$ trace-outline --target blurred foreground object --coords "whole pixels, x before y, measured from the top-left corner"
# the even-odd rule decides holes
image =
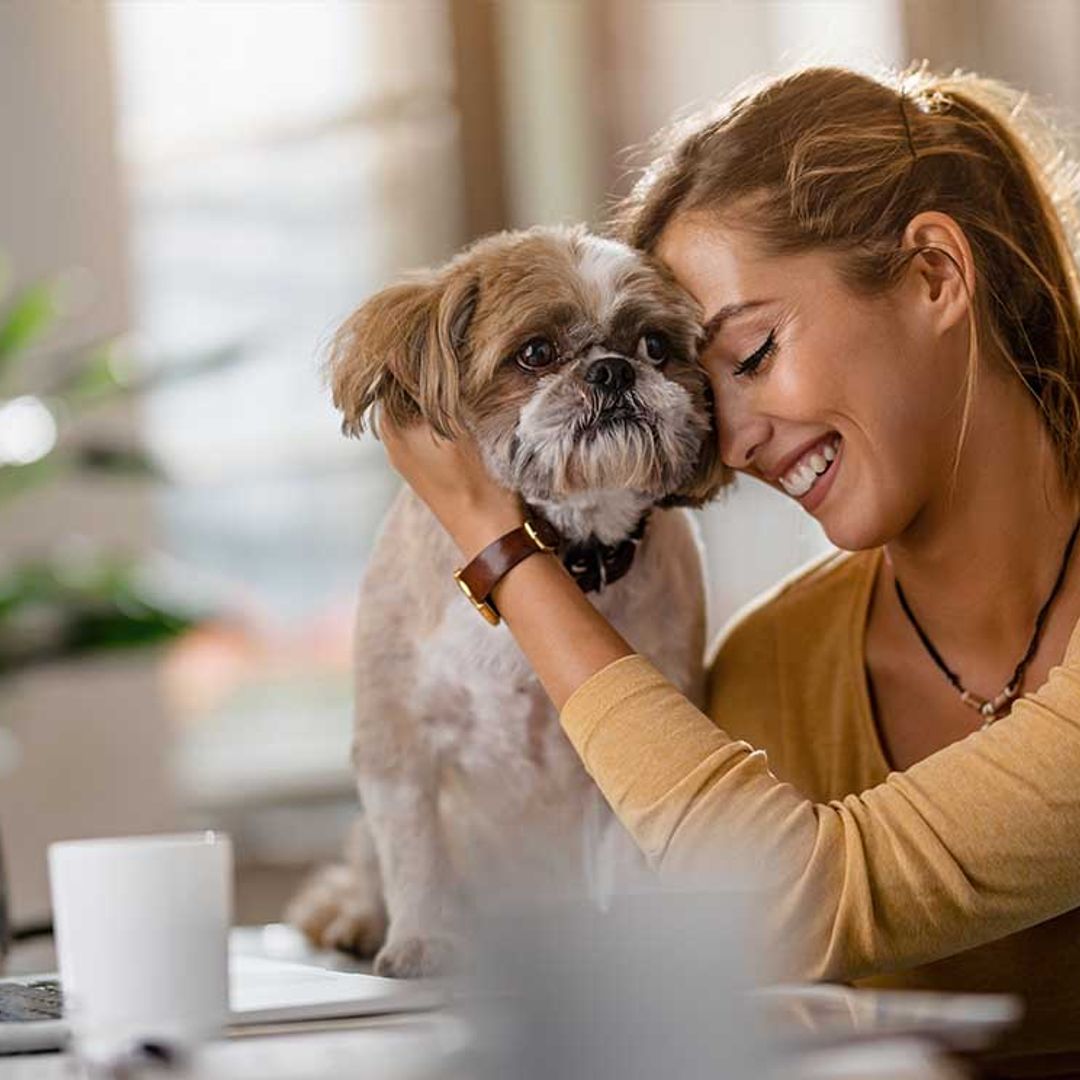
[[[741,864],[705,883],[625,876],[599,907],[578,899],[502,903],[476,922],[476,968],[459,984],[474,1040],[454,1064],[473,1080],[587,1080],[855,1080],[959,1080],[972,1074],[968,1064],[1019,1020],[1023,1004],[1013,995],[868,990],[824,983],[776,983],[772,976],[780,961],[762,935],[758,912],[765,894],[756,888],[753,868]]]
[[[755,1079],[768,1075],[775,1060],[747,998],[757,967],[752,890],[738,884],[685,893],[657,889],[614,898],[605,912],[583,903],[560,902],[488,916],[478,932],[479,958],[473,1019],[477,1034],[475,1073],[483,1078],[526,1080],[654,1080],[667,1076],[681,1080]]]

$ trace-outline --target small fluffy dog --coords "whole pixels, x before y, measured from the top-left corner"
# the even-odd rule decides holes
[[[695,701],[702,698],[705,619],[699,544],[683,505],[701,505],[728,479],[718,455],[707,380],[696,362],[701,313],[662,266],[622,245],[575,228],[537,228],[483,238],[439,269],[391,286],[362,305],[338,331],[330,352],[329,375],[346,434],[359,434],[373,405],[401,423],[424,417],[440,434],[472,433],[493,476],[560,532],[562,561],[594,604],[632,644]],[[363,811],[350,836],[345,863],[320,870],[292,901],[286,916],[318,944],[374,955],[377,974],[411,977],[443,969],[460,943],[462,911],[507,890],[587,888],[601,850],[611,851],[612,818],[588,840],[584,824],[600,804],[597,791],[559,727],[557,714],[504,624],[494,628],[482,619],[456,585],[451,572],[464,561],[429,509],[406,487],[389,511],[361,586],[355,643],[356,701],[354,759]]]

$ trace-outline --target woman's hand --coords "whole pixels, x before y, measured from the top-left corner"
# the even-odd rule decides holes
[[[632,648],[589,602],[557,558],[545,555],[524,559],[498,582],[491,596],[556,707],[560,709],[578,685],[612,661],[632,653]],[[387,418],[379,418],[378,429],[392,465],[434,513],[469,561],[492,541],[520,525],[524,514],[518,497],[491,480],[475,440],[466,435],[450,440],[439,437],[425,422],[396,428]]]
[[[428,506],[458,545],[466,559],[470,559],[495,539],[520,525],[524,517],[519,498],[491,478],[474,439],[466,433],[452,440],[440,437],[425,421],[399,428],[387,417],[379,416],[377,425],[379,436],[385,447],[392,466]]]

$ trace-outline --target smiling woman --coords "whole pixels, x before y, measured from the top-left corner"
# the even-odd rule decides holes
[[[776,952],[762,966],[787,976],[957,990],[1011,990],[1025,997],[1027,1024],[1001,1051],[993,1075],[1014,1075],[1008,1054],[1080,1050],[1080,796],[1080,568],[1069,558],[1080,505],[1080,327],[1074,257],[1074,169],[1019,96],[989,79],[912,72],[889,83],[832,67],[777,78],[678,130],[619,213],[622,238],[662,259],[702,308],[707,331],[700,359],[712,386],[723,463],[796,499],[841,550],[794,574],[731,623],[711,655],[705,711],[688,701],[594,611],[553,560],[528,559],[499,582],[493,598],[560,712],[563,727],[591,774],[655,867],[666,873],[714,869],[745,855],[763,872],[761,915]],[[486,477],[468,439],[440,441],[424,426],[382,429],[390,457],[469,557],[519,521],[518,507]]]
[[[686,211],[664,228],[656,251],[700,302],[708,316],[702,362],[710,374],[721,417],[721,451],[726,462],[799,500],[803,509],[817,517],[832,543],[847,550],[869,548],[901,533],[933,486],[947,490],[964,414],[969,344],[970,291],[974,283],[972,251],[955,220],[932,210],[917,214],[902,231],[900,244],[918,256],[904,281],[885,293],[856,292],[843,280],[843,250],[773,254],[750,228],[732,228],[699,212]],[[1037,447],[1040,421],[1020,381],[1013,378],[1001,386],[1021,398],[1029,430],[1023,443]],[[846,500],[841,493],[850,482],[861,497]],[[723,303],[730,296],[754,297],[738,304]],[[942,402],[944,407],[927,409],[927,402]]]

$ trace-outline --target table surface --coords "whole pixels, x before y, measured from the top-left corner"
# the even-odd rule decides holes
[[[273,1026],[212,1042],[184,1070],[167,1074],[192,1080],[321,1080],[346,1076],[363,1076],[369,1080],[473,1080],[476,1074],[467,1063],[474,1031],[458,1011],[449,1009],[435,1012]],[[775,1072],[762,1069],[757,1076],[782,1076],[787,1080],[827,1080],[858,1076],[863,1080],[957,1080],[977,1074],[957,1057],[941,1053],[941,1043],[902,1029],[880,1004],[886,999],[876,992],[807,985],[768,1003],[769,1022],[790,1046],[792,1035],[812,1033],[808,1042],[774,1062]],[[369,966],[340,954],[311,951],[295,932],[283,926],[234,929],[233,946],[249,953],[283,959],[298,959],[337,970],[366,971]],[[64,1052],[0,1057],[1,1080],[70,1080],[74,1076],[72,1058]],[[53,970],[51,942],[41,940],[20,944],[9,957],[8,974]],[[835,1038],[847,1030],[851,1039]],[[156,1071],[144,1073],[147,1077],[164,1075]]]

